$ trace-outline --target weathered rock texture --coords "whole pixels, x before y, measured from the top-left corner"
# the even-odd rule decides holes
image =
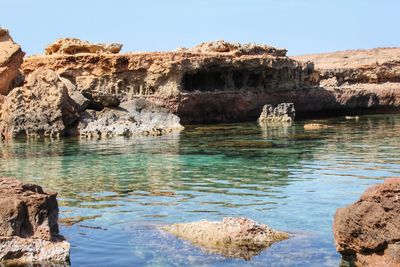
[[[114,54],[119,53],[122,47],[122,44],[115,43],[109,44],[94,44],[74,38],[62,38],[57,40],[52,44],[45,48],[45,54],[49,55],[54,54],[68,54],[73,55],[71,54],[88,53],[110,53]]]
[[[25,184],[21,182],[10,178],[0,177],[0,262],[24,264],[35,262],[51,261],[52,262],[68,262],[70,244],[59,234],[58,221],[58,206],[56,198],[56,193],[45,193],[40,186],[32,184]]]
[[[268,46],[251,44],[243,45],[219,41],[203,43],[193,48],[186,49],[182,48],[174,52],[133,53],[124,54],[96,53],[63,54],[58,53],[27,58],[23,65],[24,74],[28,74],[41,67],[51,69],[74,84],[79,92],[90,94],[114,95],[121,103],[141,97],[164,107],[181,118],[183,123],[199,123],[256,120],[265,103],[276,105],[283,102],[294,103],[298,117],[323,115],[325,113],[347,115],[365,109],[400,110],[399,76],[398,72],[400,49],[391,49],[390,52],[374,53],[370,51],[349,51],[337,54],[330,54],[320,60],[313,56],[306,56],[290,58],[286,56],[286,50]],[[315,59],[317,68],[309,61]],[[369,60],[358,60],[366,56]],[[336,57],[334,61],[325,58]],[[384,48],[376,51],[386,51]]]
[[[275,105],[285,101],[281,101],[282,97],[315,83],[312,79],[313,67],[311,63],[300,63],[285,56],[286,50],[260,45],[244,45],[232,44],[220,41],[213,43],[204,43],[194,48],[172,52],[135,53],[123,54],[77,54],[73,55],[55,54],[44,56],[35,56],[26,59],[23,66],[24,73],[28,74],[38,68],[43,67],[54,70],[62,77],[70,80],[80,92],[102,93],[115,95],[122,103],[139,97],[143,97],[166,108],[181,118],[184,123],[230,121],[239,121],[258,117],[264,104],[269,103]]]
[[[264,105],[262,112],[258,120],[259,123],[275,124],[278,123],[290,123],[294,121],[295,115],[295,111],[294,104],[292,103],[279,103],[275,108],[271,105],[267,104],[268,105]]]
[[[325,89],[325,94],[333,99],[328,103],[322,99],[322,104],[325,110],[329,109],[336,110],[345,108],[346,109],[376,109],[392,111],[398,111],[400,108],[400,48],[378,48],[369,50],[351,50],[332,53],[326,53],[293,57],[291,58],[304,62],[312,61],[319,74],[320,87]]]
[[[164,134],[182,130],[183,128],[179,122],[179,118],[177,116],[170,113],[165,109],[158,106],[143,99],[138,99],[122,103],[118,108],[106,108],[99,112],[93,111],[87,111],[81,114],[79,129],[80,135],[86,137],[102,137],[123,136],[146,135],[162,135]]]
[[[19,69],[23,61],[24,53],[19,45],[15,43],[11,37],[6,29],[0,28],[0,94],[4,95],[8,94],[12,87],[14,82],[19,74]]]
[[[53,137],[63,135],[66,129],[75,123],[78,119],[77,112],[77,104],[69,97],[67,86],[54,71],[38,69],[29,76],[25,85],[14,89],[6,96],[0,110],[0,132],[3,138],[11,138],[21,136],[46,136]]]
[[[334,221],[333,228],[336,246],[337,251],[342,254],[345,260],[351,261],[355,262],[357,266],[385,266],[389,267],[400,266],[400,178],[392,178],[386,179],[383,184],[369,188],[356,203],[337,210]]]
[[[179,237],[187,240],[203,248],[207,251],[214,253],[219,253],[227,257],[238,257],[248,259],[260,253],[264,249],[268,247],[273,243],[279,241],[289,238],[287,233],[277,231],[272,229],[266,225],[258,223],[252,220],[244,218],[238,218],[228,217],[219,222],[201,221],[197,222],[172,224],[163,228],[166,231]]]

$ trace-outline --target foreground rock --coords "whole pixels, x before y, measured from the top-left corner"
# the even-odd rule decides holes
[[[287,233],[277,231],[272,229],[266,225],[258,223],[252,220],[244,218],[238,218],[228,217],[219,222],[201,221],[197,222],[172,224],[163,228],[166,231],[176,236],[187,240],[199,246],[212,253],[219,253],[227,257],[237,257],[247,259],[259,254],[262,250],[270,246],[275,242],[290,238]]]
[[[79,129],[80,135],[86,137],[102,137],[123,136],[146,135],[161,135],[182,130],[183,128],[179,122],[179,117],[170,113],[165,109],[158,106],[143,99],[139,99],[121,103],[118,108],[105,108],[100,111],[88,110],[81,114]]]
[[[264,105],[262,112],[258,120],[259,123],[275,124],[284,123],[290,123],[294,121],[295,115],[295,111],[294,104],[292,103],[281,103],[274,108],[272,105]]]
[[[57,137],[65,134],[66,130],[76,122],[78,118],[77,113],[77,104],[69,97],[67,86],[54,71],[40,69],[30,74],[24,86],[13,89],[5,99],[0,111],[0,132],[3,138],[10,138],[22,136],[33,137],[42,136]]]
[[[336,246],[337,251],[342,254],[343,258],[348,261],[354,262],[358,266],[384,266],[389,267],[400,266],[400,178],[389,178],[382,184],[369,188],[356,203],[337,210],[334,221],[333,228]]]
[[[56,193],[45,193],[40,186],[32,184],[26,184],[10,178],[0,177],[0,262],[4,262],[8,264],[26,264],[40,262],[56,262],[61,263],[69,261],[69,254],[70,244],[59,234],[58,221],[58,206],[56,198]]]
[[[6,29],[0,28],[0,94],[7,95],[12,88],[14,83],[17,78],[19,74],[19,69],[23,61],[24,53],[19,45],[15,43],[11,37]]]

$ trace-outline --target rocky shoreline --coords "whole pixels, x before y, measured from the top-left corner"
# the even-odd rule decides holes
[[[350,114],[400,111],[400,48],[385,48],[293,57],[286,56],[286,50],[263,45],[230,43],[222,41],[203,43],[192,48],[181,48],[172,52],[150,52],[120,53],[121,44],[95,44],[71,38],[59,39],[45,49],[45,54],[25,57],[20,47],[14,43],[7,30],[1,29],[0,90],[2,103],[0,128],[3,138],[23,136],[60,136],[77,135],[97,137],[102,136],[149,134],[158,135],[182,129],[181,124],[256,121],[265,105],[275,106],[281,103],[294,103],[297,118]],[[132,101],[140,104],[140,108],[121,108],[128,112],[124,115],[120,114],[120,107],[132,106]],[[147,121],[141,120],[148,115],[138,116],[142,111],[146,114],[152,114],[158,119]],[[122,124],[127,127],[113,127]]]

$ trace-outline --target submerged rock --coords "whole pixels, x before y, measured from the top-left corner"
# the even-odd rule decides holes
[[[103,137],[122,136],[145,135],[160,135],[184,129],[179,122],[179,117],[170,113],[165,109],[143,99],[138,99],[122,103],[118,108],[105,108],[100,111],[87,111],[82,113],[78,130],[81,136],[90,137]]]
[[[13,41],[9,34],[8,30],[0,28],[0,94],[7,95],[12,88],[15,79],[18,78],[19,73],[19,69],[23,61],[23,58],[25,54],[21,49],[21,47]]]
[[[54,71],[39,69],[28,76],[26,84],[22,87],[14,88],[5,98],[0,111],[0,132],[3,138],[11,138],[21,136],[33,137],[42,136],[57,137],[64,134],[67,128],[74,124],[78,119],[77,113],[78,107],[76,103],[69,97],[67,86]]]
[[[59,233],[58,222],[58,204],[56,198],[57,193],[45,193],[40,186],[32,184],[26,184],[14,179],[4,177],[0,177],[0,262],[16,264],[26,264],[36,262],[68,262],[70,245]]]
[[[304,125],[304,130],[317,130],[328,129],[329,127],[328,125],[316,123],[309,123]]]
[[[342,254],[344,260],[352,262],[359,266],[385,266],[389,267],[400,266],[400,178],[391,178],[385,180],[383,184],[377,185],[369,188],[361,197],[358,201],[344,208],[337,209],[334,220],[333,229],[336,247],[337,251]]]
[[[261,114],[258,120],[259,123],[275,124],[284,123],[290,123],[294,121],[295,115],[295,111],[294,104],[292,103],[280,103],[282,104],[278,104],[275,108],[271,105],[268,104],[263,106],[263,109]]]
[[[226,217],[221,221],[217,222],[207,221],[203,221],[187,223],[180,223],[169,225],[162,229],[172,234],[189,241],[199,246],[212,253],[219,253],[227,257],[234,257],[248,259],[258,254],[264,249],[270,246],[275,242],[290,238],[287,233],[274,230],[266,225],[258,223],[252,220],[245,218]]]

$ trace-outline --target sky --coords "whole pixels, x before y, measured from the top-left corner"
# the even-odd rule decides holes
[[[191,47],[205,41],[224,40],[244,43],[248,42],[266,44],[288,49],[288,55],[295,55],[351,49],[364,49],[378,47],[389,47],[400,46],[400,0],[242,0],[72,0],[0,0],[0,26],[9,29],[14,40],[19,43],[28,55],[42,53],[45,46],[62,37],[73,37],[94,42],[118,42],[124,44],[123,51],[158,51],[173,50],[179,47]]]

